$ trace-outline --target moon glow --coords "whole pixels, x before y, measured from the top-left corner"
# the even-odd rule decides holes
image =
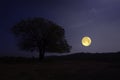
[[[87,47],[91,45],[91,41],[92,42],[90,37],[86,36],[84,37],[83,37],[81,42],[83,46]]]

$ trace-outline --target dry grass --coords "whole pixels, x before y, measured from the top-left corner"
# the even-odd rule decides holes
[[[85,61],[75,60],[69,61],[65,60],[67,61],[61,61],[57,62],[57,61],[38,63],[23,63],[7,64],[0,64],[0,80],[118,80],[116,79],[120,80],[120,64],[118,63],[103,62],[93,61]]]

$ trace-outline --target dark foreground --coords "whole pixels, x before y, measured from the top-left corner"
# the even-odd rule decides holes
[[[97,57],[99,56],[94,57],[90,56],[86,56],[80,55],[83,56],[79,58],[78,55],[75,59],[75,55],[73,55],[73,59],[70,55],[69,59],[67,55],[67,57],[58,57],[49,58],[40,63],[35,61],[36,62],[15,62],[11,63],[7,62],[1,62],[0,65],[0,80],[120,80],[120,63],[118,59],[119,58],[117,54],[116,58],[115,56],[112,55],[110,58],[110,56],[105,57],[101,56]],[[90,57],[92,57],[92,58],[88,58]],[[99,61],[98,59],[99,57]],[[112,57],[113,56],[113,59]]]

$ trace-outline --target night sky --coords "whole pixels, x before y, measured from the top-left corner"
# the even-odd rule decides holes
[[[0,56],[25,56],[38,55],[38,53],[32,53],[19,51],[19,50],[16,45],[16,41],[14,35],[10,32],[10,28],[18,22],[23,19],[35,17],[42,17],[50,20],[60,25],[65,29],[66,35],[65,35],[68,42],[72,47],[71,53],[80,52],[95,52],[93,53],[100,52],[98,53],[105,52],[115,52],[120,51],[120,0],[1,0],[0,3],[0,54],[1,52]],[[83,47],[81,44],[81,38],[84,36],[90,36],[92,40],[92,42],[91,46],[87,47]]]

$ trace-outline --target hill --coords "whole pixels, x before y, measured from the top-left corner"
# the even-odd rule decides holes
[[[16,57],[18,58],[12,57],[4,57],[0,58],[0,80],[120,80],[120,59],[120,53],[116,53],[100,54],[81,53],[80,53],[77,53],[75,54],[63,56],[55,56],[47,57],[42,61],[44,62],[37,62],[37,58],[30,58]]]

